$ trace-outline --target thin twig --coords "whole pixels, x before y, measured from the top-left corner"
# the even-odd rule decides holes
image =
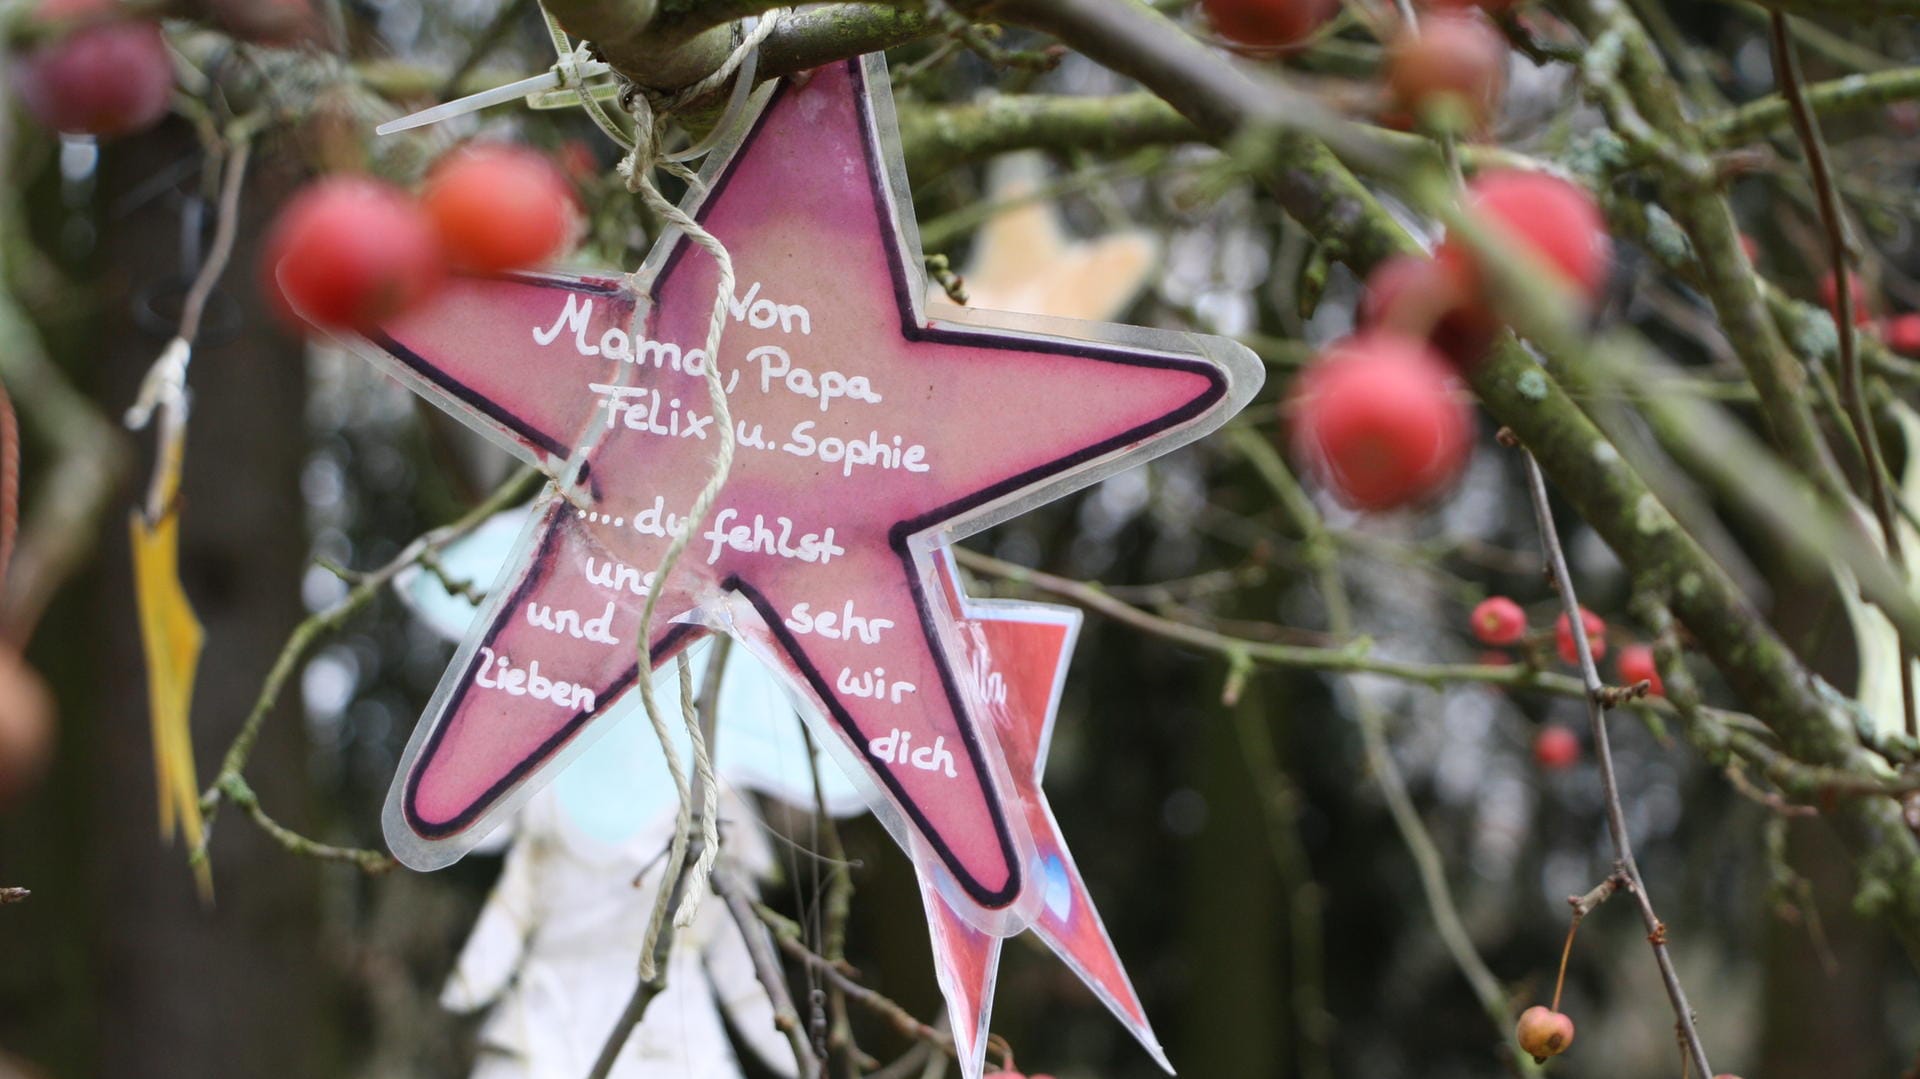
[[[762,904],[756,903],[753,911],[771,930],[782,951],[809,969],[820,974],[850,1000],[870,1010],[904,1036],[925,1042],[957,1060],[958,1052],[951,1035],[917,1019],[905,1008],[884,995],[859,983],[848,973],[844,961],[836,963],[812,951],[802,942],[800,926]]]
[[[1776,81],[1791,110],[1795,128],[1802,143],[1820,211],[1834,289],[1841,394],[1864,460],[1864,481],[1890,560],[1905,579],[1906,562],[1886,473],[1885,459],[1863,389],[1844,217],[1817,114],[1809,104],[1787,15],[1775,10],[1770,21]],[[1909,736],[1920,736],[1920,720],[1914,697],[1913,642],[1906,633],[1898,634],[1904,729]]]
[[[745,941],[757,977],[767,992],[774,1014],[774,1026],[788,1038],[801,1079],[815,1079],[821,1072],[821,1062],[815,1054],[793,1003],[787,982],[772,947],[768,929],[755,915],[750,897],[744,884],[726,863],[718,863],[710,878],[713,888],[723,901]]]
[[[1619,867],[1635,897],[1675,1018],[1687,1041],[1693,1064],[1702,1076],[1714,1075],[1703,1043],[1695,1027],[1692,1011],[1666,945],[1667,929],[1655,911],[1635,860],[1617,783],[1602,698],[1606,688],[1599,675],[1585,629],[1582,611],[1552,515],[1542,471],[1530,451],[1525,453],[1527,483],[1542,542],[1560,594],[1586,688],[1588,713],[1598,762],[1609,831]]]
[[[525,499],[542,477],[540,472],[530,468],[519,473],[453,523],[420,536],[385,566],[360,576],[356,585],[336,604],[303,620],[291,633],[266,678],[250,712],[227,749],[218,775],[200,798],[206,824],[193,858],[204,857],[219,805],[243,784],[244,772],[267,715],[273,710],[286,684],[309,651],[323,638],[338,629],[376,597],[382,588],[407,567],[417,564],[426,553],[438,550],[475,529],[495,514]]]

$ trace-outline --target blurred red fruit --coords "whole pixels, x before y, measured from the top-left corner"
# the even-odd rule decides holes
[[[536,151],[507,144],[475,144],[450,153],[431,172],[422,201],[454,266],[479,273],[495,273],[538,266],[564,252],[576,235],[580,216],[568,181],[551,161]]]
[[[1857,325],[1867,325],[1872,319],[1867,291],[1864,283],[1857,273],[1849,270],[1847,274],[1848,289],[1852,305],[1853,322]],[[1820,281],[1819,292],[1821,303],[1838,323],[1840,316],[1839,293],[1834,275],[1829,273]]]
[[[1427,0],[1421,5],[1433,11],[1459,11],[1477,8],[1490,14],[1497,14],[1511,10],[1521,4],[1525,0]]]
[[[1887,348],[1900,355],[1911,358],[1920,358],[1920,314],[1904,314],[1884,320],[1880,327],[1880,333]]]
[[[1605,638],[1606,623],[1596,615],[1582,606],[1581,611],[1582,620],[1592,657],[1596,663],[1605,657],[1607,648]],[[1579,656],[1571,626],[1566,615],[1562,613],[1557,619],[1555,624],[1556,650],[1563,661],[1571,665],[1579,665]]]
[[[575,137],[566,140],[556,149],[556,158],[564,173],[577,185],[587,184],[602,172],[602,166],[590,143],[584,139]]]
[[[1570,1017],[1537,1004],[1523,1012],[1516,1027],[1516,1038],[1520,1047],[1538,1062],[1564,1053],[1574,1040],[1574,1026]]]
[[[1201,6],[1214,31],[1231,42],[1256,49],[1284,49],[1301,43],[1339,10],[1339,0],[1202,0]]]
[[[295,196],[282,212],[267,243],[264,270],[269,293],[283,298],[289,311],[325,329],[367,330],[421,301],[435,288],[444,273],[444,259],[433,227],[416,202],[403,191],[374,179],[337,175],[316,182]]]
[[[209,20],[235,38],[259,44],[286,47],[317,39],[321,35],[322,23],[310,0],[202,0]]]
[[[1585,304],[1595,303],[1605,289],[1611,261],[1611,241],[1598,205],[1584,188],[1545,173],[1499,170],[1483,173],[1467,185],[1467,208],[1486,226],[1554,270]],[[1476,294],[1484,287],[1477,254],[1461,239],[1450,237],[1441,244],[1435,258],[1456,267]]]
[[[1499,328],[1477,305],[1472,304],[1458,272],[1430,257],[1403,253],[1379,263],[1367,278],[1355,319],[1360,329],[1388,329],[1410,336],[1425,337],[1460,368],[1469,368],[1483,358]]]
[[[154,20],[115,18],[121,6],[114,0],[41,0],[33,14],[43,20],[88,22],[80,28],[33,48],[12,63],[11,81],[28,113],[43,125],[58,131],[109,137],[140,131],[157,123],[168,112],[174,74],[159,24]]]
[[[1478,15],[1440,15],[1421,21],[1416,28],[1404,25],[1387,49],[1387,86],[1396,103],[1416,116],[1444,128],[1485,129],[1496,113],[1505,82],[1508,48],[1504,38]]]
[[[1457,394],[1449,367],[1435,351],[1420,340],[1385,332],[1366,332],[1331,345],[1299,379],[1285,407],[1290,418],[1295,449],[1347,505],[1364,510],[1386,510],[1429,499],[1445,490],[1458,476],[1471,450],[1472,414]]]
[[[1507,653],[1496,650],[1487,650],[1480,653],[1477,659],[1478,665],[1489,667],[1508,667],[1514,664],[1514,658]]]
[[[53,699],[44,682],[11,647],[0,646],[0,808],[16,802],[31,791],[45,771],[52,750],[55,712]]]
[[[1503,596],[1494,596],[1483,601],[1474,608],[1470,619],[1474,635],[1481,643],[1494,646],[1507,646],[1519,642],[1527,632],[1527,621],[1524,611],[1514,600]]]
[[[1536,763],[1542,768],[1552,771],[1563,771],[1578,763],[1581,751],[1578,735],[1566,727],[1556,725],[1542,728],[1536,735],[1533,745],[1533,753]]]
[[[1650,694],[1664,697],[1664,688],[1657,666],[1654,651],[1649,645],[1635,644],[1622,648],[1617,659],[1617,667],[1622,686],[1631,686],[1645,680],[1651,684]]]
[[[1743,232],[1739,236],[1739,242],[1744,253],[1749,262],[1758,262],[1760,253],[1757,242],[1750,235]]]

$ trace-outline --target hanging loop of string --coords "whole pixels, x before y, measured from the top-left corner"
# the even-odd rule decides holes
[[[626,184],[657,215],[714,258],[719,278],[706,336],[704,373],[718,437],[712,468],[687,517],[687,526],[672,538],[642,609],[637,637],[645,666],[651,670],[653,629],[658,603],[699,524],[709,514],[730,472],[736,451],[736,431],[716,361],[735,282],[732,260],[723,243],[660,191],[653,176],[663,169],[695,188],[701,181],[684,163],[708,152],[734,127],[743,113],[756,76],[758,47],[777,26],[781,12],[772,12],[749,26],[721,65],[704,79],[670,94],[659,94],[629,83],[620,99],[635,121],[631,138],[580,82],[579,67],[586,46],[576,47],[550,14],[548,24],[558,59],[554,70],[566,88],[575,91],[598,127],[628,152],[618,169]],[[657,976],[655,950],[669,913],[678,927],[690,925],[707,891],[705,882],[719,856],[718,785],[709,744],[689,699],[688,669],[681,663],[683,722],[691,744],[695,780],[690,783],[649,677],[638,680],[643,707],[658,739],[679,799],[674,834],[640,954],[640,976],[644,982]],[[669,119],[678,108],[723,89],[731,79],[734,84],[722,116],[707,135],[680,151],[661,150]],[[672,910],[674,885],[681,877],[695,829],[701,840],[689,888],[684,888],[677,910]]]

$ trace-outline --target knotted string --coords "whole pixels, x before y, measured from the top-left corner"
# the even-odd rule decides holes
[[[698,188],[700,179],[681,162],[706,153],[734,125],[752,88],[759,46],[778,24],[778,11],[760,19],[710,75],[667,96],[631,85],[621,98],[635,118],[631,140],[580,84],[577,69],[579,55],[555,20],[547,16],[559,61],[554,68],[567,88],[576,90],[595,124],[629,152],[618,168],[627,185],[657,215],[714,258],[719,277],[704,346],[704,373],[719,443],[710,474],[655,573],[642,610],[637,635],[647,670],[651,671],[653,626],[659,599],[696,532],[717,499],[729,475],[736,450],[736,432],[718,367],[719,349],[735,286],[732,259],[721,242],[657,188],[653,174],[662,169]],[[672,889],[685,867],[687,850],[696,825],[693,791],[654,693],[651,676],[639,679],[643,707],[657,736],[680,801],[667,862],[641,949],[640,974],[643,981],[656,977],[655,946],[673,902]],[[704,885],[719,855],[717,778],[710,749],[693,702],[688,665],[680,661],[682,719],[690,739],[696,783],[701,794],[697,825],[702,840],[691,885],[685,890],[673,920],[678,928],[690,925],[708,889]],[[669,117],[677,108],[718,91],[737,75],[738,79],[720,121],[707,136],[686,149],[670,153],[660,150]],[[630,334],[638,340],[640,309],[637,304]]]

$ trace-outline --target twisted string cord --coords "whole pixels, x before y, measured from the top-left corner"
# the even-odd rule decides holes
[[[697,187],[698,176],[679,162],[710,149],[737,116],[753,81],[757,48],[777,25],[778,14],[770,14],[747,32],[713,74],[670,95],[654,94],[633,86],[622,98],[635,117],[631,141],[610,122],[601,128],[630,150],[618,169],[631,192],[637,193],[651,210],[714,258],[719,275],[704,346],[703,372],[719,437],[711,471],[686,518],[686,526],[673,536],[646,596],[637,635],[647,668],[651,671],[653,628],[659,600],[700,524],[712,509],[730,473],[736,450],[736,431],[718,368],[719,349],[735,284],[732,259],[722,243],[658,189],[653,174],[662,169]],[[673,882],[679,880],[696,826],[701,840],[695,868],[699,880],[711,872],[718,856],[718,784],[710,748],[691,703],[689,673],[681,663],[683,722],[690,738],[695,778],[691,785],[648,677],[640,679],[641,702],[658,739],[680,801],[663,880],[645,933],[640,962],[643,981],[656,977],[655,946],[673,903]],[[738,74],[738,84],[715,131],[689,149],[668,155],[660,149],[668,118],[675,108],[717,91]],[[708,889],[689,886],[673,914],[676,927],[690,926]],[[563,30],[550,22],[557,50],[573,53]],[[592,114],[598,107],[588,94],[580,94]],[[696,821],[695,790],[701,795]]]

